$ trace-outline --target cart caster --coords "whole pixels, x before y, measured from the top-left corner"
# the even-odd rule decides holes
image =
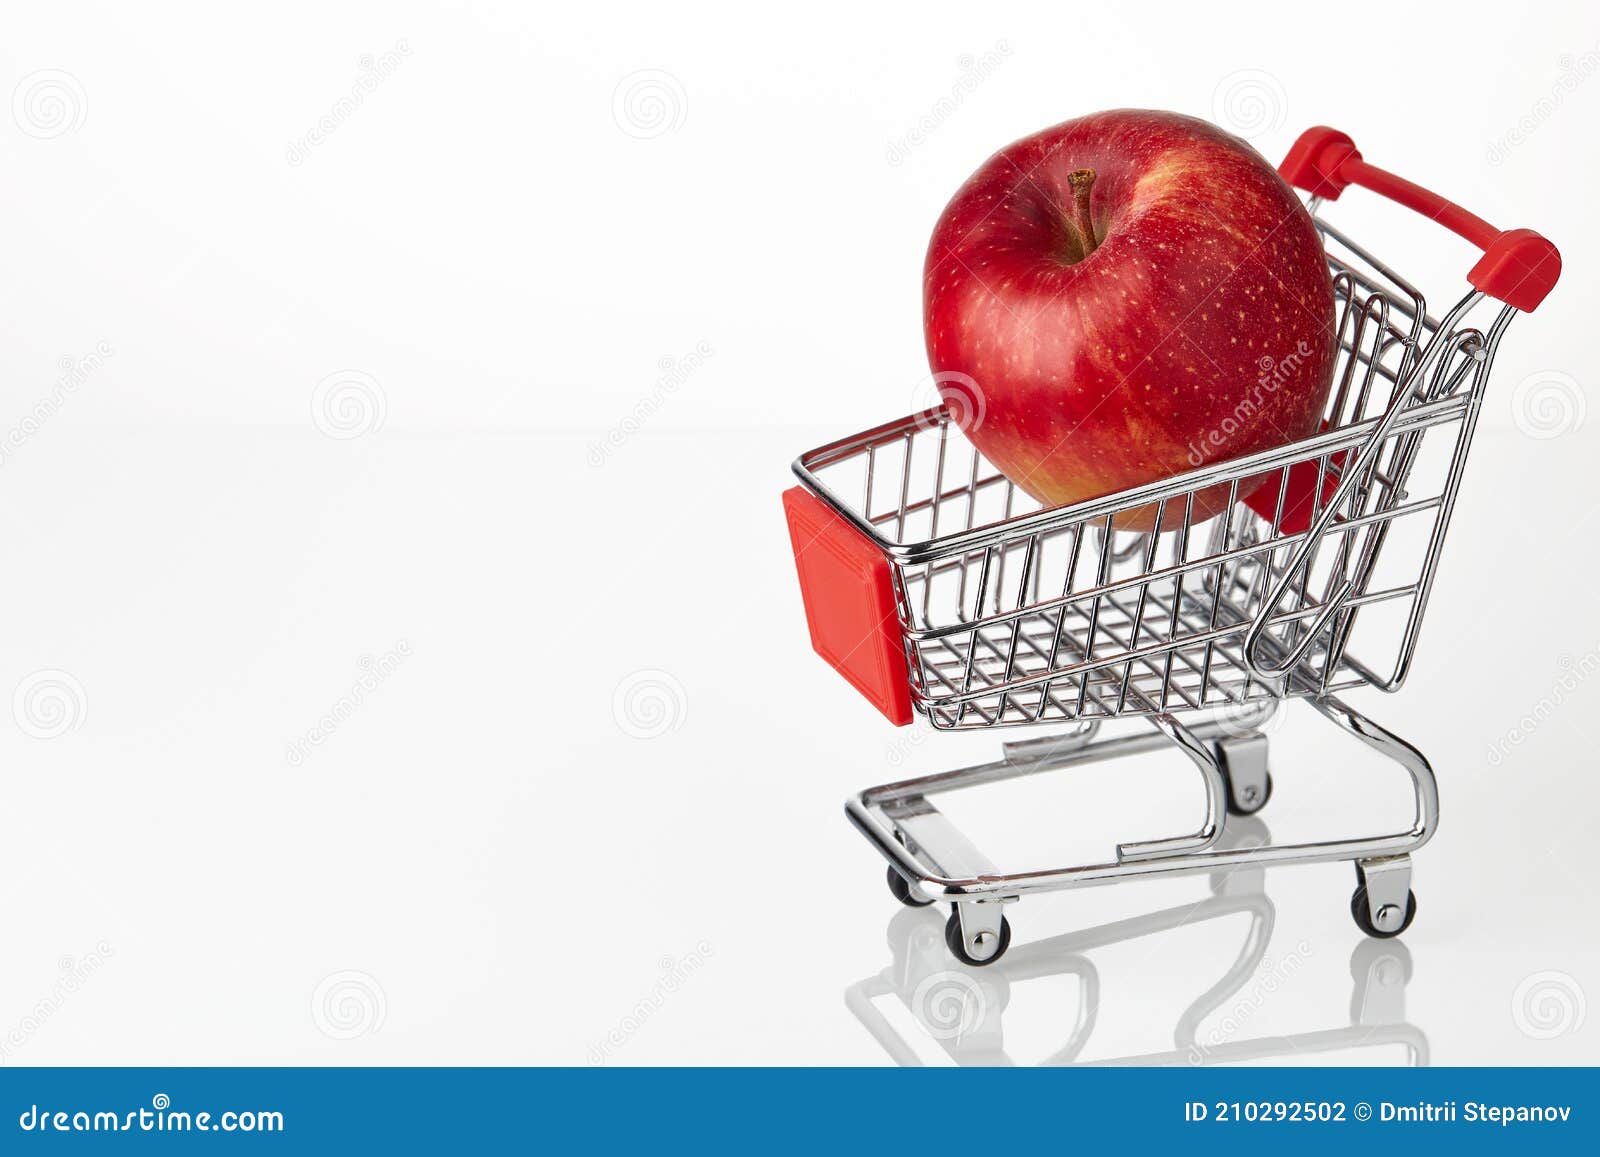
[[[1229,779],[1228,786],[1227,811],[1230,815],[1241,816],[1251,816],[1261,811],[1270,800],[1273,789],[1273,780],[1270,773],[1265,773],[1260,784],[1245,784],[1236,789]]]
[[[1351,899],[1351,913],[1358,927],[1367,935],[1375,938],[1386,939],[1400,935],[1409,927],[1416,913],[1417,901],[1410,887],[1412,871],[1410,856],[1404,854],[1395,856],[1354,861],[1358,886]]]
[[[962,963],[974,967],[981,967],[995,963],[1006,953],[1011,940],[1011,927],[1002,913],[999,918],[998,931],[983,929],[974,934],[981,942],[978,947],[986,946],[991,937],[997,938],[993,951],[982,959],[978,959],[969,952],[963,933],[960,909],[960,904],[954,906],[945,928],[945,941],[950,952]]]
[[[1272,793],[1273,781],[1267,769],[1268,739],[1259,732],[1221,740],[1216,745],[1216,752],[1224,780],[1226,807],[1229,814],[1239,816],[1254,815],[1264,808]]]
[[[1367,887],[1361,884],[1353,893],[1351,901],[1351,912],[1355,922],[1365,935],[1379,939],[1388,939],[1398,936],[1407,930],[1415,917],[1417,905],[1415,894],[1408,890],[1403,914],[1398,913],[1398,904],[1381,905],[1379,912],[1379,920],[1375,922],[1371,909]]]
[[[933,904],[935,900],[918,898],[905,878],[892,865],[887,868],[887,879],[889,890],[900,903],[911,908],[922,908]]]

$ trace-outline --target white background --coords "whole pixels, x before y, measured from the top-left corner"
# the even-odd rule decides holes
[[[919,282],[925,238],[943,202],[985,155],[1023,133],[1095,109],[1136,104],[1213,117],[1278,160],[1301,128],[1325,122],[1350,131],[1369,158],[1450,194],[1498,224],[1537,227],[1563,249],[1566,280],[1505,342],[1413,681],[1395,698],[1359,702],[1429,752],[1443,780],[1444,828],[1420,858],[1403,1035],[1314,1036],[1352,1023],[1347,865],[1269,874],[1271,941],[1200,1032],[1304,1059],[1407,1060],[1419,1034],[1433,1063],[1595,1063],[1600,962],[1593,922],[1596,684],[1566,677],[1600,658],[1591,388],[1600,17],[1584,4],[1391,6],[1365,20],[1276,4],[1236,9],[1146,2],[1135,6],[809,5],[800,9],[282,3],[249,18],[216,6],[15,5],[0,39],[0,202],[6,273],[0,287],[0,539],[5,545],[0,731],[0,1057],[6,1063],[881,1063],[890,1059],[843,997],[938,925],[896,915],[877,861],[837,810],[851,788],[992,755],[994,740],[892,731],[809,651],[777,499],[797,451],[905,412],[923,398]],[[1082,1060],[1170,1050],[1183,1012],[1231,968],[1247,935],[1244,914],[1085,950],[1067,944],[1028,986],[983,975],[984,1026],[945,1047],[901,1007],[892,1028],[927,1060],[995,1060],[995,1026],[1014,1060],[1048,1058],[1094,1008]],[[1050,857],[1181,826],[1196,806],[1180,767],[1156,761],[973,806],[991,853]],[[1295,708],[1275,733],[1273,835],[1342,834],[1406,818],[1392,782]],[[1354,192],[1329,212],[1446,303],[1471,261],[1467,246]],[[1194,879],[1038,899],[1016,911],[1017,946],[1209,897]],[[286,754],[388,652],[400,660],[303,759]],[[1487,753],[1537,712],[1499,768]]]

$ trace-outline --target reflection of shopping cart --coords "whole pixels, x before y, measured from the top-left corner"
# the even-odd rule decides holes
[[[1351,956],[1350,1025],[1278,1036],[1246,1033],[1244,1023],[1254,1012],[1258,994],[1239,997],[1262,974],[1276,914],[1258,871],[1235,871],[1214,877],[1214,897],[1019,947],[1002,964],[980,973],[950,970],[938,921],[921,911],[902,911],[889,924],[892,961],[882,972],[847,989],[846,1004],[896,1063],[907,1067],[924,1064],[914,1039],[920,1035],[960,1065],[1008,1065],[1016,1063],[1007,1048],[1005,1020],[1014,987],[1036,979],[1072,977],[1077,981],[1078,994],[1073,1014],[1063,1021],[1065,1041],[1042,1064],[1201,1065],[1257,1062],[1276,1057],[1311,1058],[1398,1045],[1404,1064],[1426,1066],[1430,1050],[1424,1032],[1406,1021],[1404,996],[1411,969],[1410,956],[1402,942],[1362,939]],[[1173,1049],[1113,1059],[1083,1057],[1101,1012],[1100,973],[1092,957],[1100,949],[1240,915],[1248,915],[1248,926],[1238,953],[1219,980],[1190,1003],[1173,1029]],[[1256,817],[1230,818],[1222,843],[1236,847],[1263,844],[1267,833]],[[917,1031],[908,1034],[895,1026],[908,1013]],[[895,1017],[885,1004],[898,1005],[904,1012]]]
[[[1169,480],[1060,508],[1040,509],[980,455],[944,408],[911,416],[802,455],[785,502],[814,647],[897,725],[921,714],[937,729],[1070,723],[1070,736],[1011,745],[998,764],[871,789],[848,802],[849,816],[890,862],[891,885],[906,902],[952,901],[948,945],[967,964],[996,961],[1011,937],[1000,906],[1027,893],[1145,874],[1208,871],[1240,862],[1355,861],[1359,880],[1351,912],[1369,935],[1397,936],[1413,918],[1409,854],[1431,837],[1438,809],[1433,775],[1421,754],[1335,697],[1346,688],[1398,689],[1408,672],[1495,353],[1512,318],[1540,303],[1560,272],[1555,247],[1530,230],[1499,231],[1454,204],[1365,163],[1344,135],[1318,128],[1300,137],[1281,172],[1310,195],[1312,212],[1354,183],[1424,213],[1483,249],[1464,296],[1438,319],[1413,284],[1318,218],[1337,292],[1340,357],[1323,432],[1278,449],[1205,465]],[[1170,741],[1200,769],[1208,803],[1200,830],[1177,838],[1120,845],[1114,863],[1023,873],[1000,873],[928,801],[934,793],[1105,758]],[[1258,714],[1295,696],[1405,768],[1415,784],[1416,820],[1409,830],[1379,837],[1222,852],[1216,846],[1223,810],[1256,811],[1270,790]],[[1094,742],[1101,719],[1145,716],[1155,732]]]

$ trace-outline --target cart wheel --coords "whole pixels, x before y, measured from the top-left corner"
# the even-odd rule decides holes
[[[953,905],[951,913],[945,928],[945,941],[950,952],[962,963],[974,967],[982,967],[995,963],[1006,953],[1011,940],[1011,930],[1008,920],[1002,915],[1001,919],[998,948],[988,959],[978,960],[971,957],[966,951],[961,932],[959,912],[954,909],[959,906]]]
[[[1365,935],[1379,939],[1389,939],[1400,935],[1408,929],[1414,919],[1417,909],[1417,902],[1414,892],[1408,891],[1405,914],[1398,926],[1393,931],[1382,931],[1376,928],[1372,922],[1368,900],[1368,893],[1364,884],[1356,888],[1351,901],[1351,912],[1355,922]]]
[[[1264,789],[1259,799],[1246,806],[1241,806],[1235,798],[1231,783],[1227,784],[1226,801],[1227,812],[1232,815],[1241,816],[1255,815],[1263,809],[1271,798],[1273,790],[1273,780],[1269,772],[1265,777]]]
[[[931,899],[919,899],[910,891],[910,886],[903,876],[891,865],[887,869],[887,879],[889,890],[900,903],[910,908],[920,908],[928,906],[935,902]]]

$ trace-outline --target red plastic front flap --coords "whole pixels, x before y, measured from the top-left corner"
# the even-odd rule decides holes
[[[802,486],[784,492],[784,503],[813,649],[897,726],[909,724],[913,718],[905,653],[901,637],[892,576],[887,559],[868,539]]]

